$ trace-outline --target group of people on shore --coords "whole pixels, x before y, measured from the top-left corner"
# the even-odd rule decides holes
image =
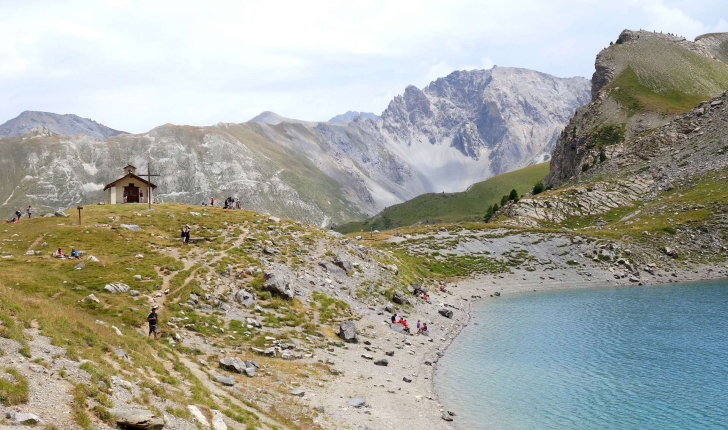
[[[9,223],[15,223],[19,222],[22,216],[22,212],[20,210],[16,210],[12,217],[4,222]],[[28,218],[31,219],[33,211],[32,212],[32,207],[29,205],[25,212]]]
[[[405,333],[412,334],[411,330],[406,320],[400,316],[398,316],[395,312],[391,317],[391,324],[393,325],[397,324],[401,324]],[[429,334],[427,324],[426,322],[423,323],[419,320],[417,320],[416,328],[417,330],[416,334],[425,334],[425,335]]]

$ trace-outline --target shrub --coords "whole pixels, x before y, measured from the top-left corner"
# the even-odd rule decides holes
[[[534,185],[534,186],[532,190],[532,194],[535,195],[539,194],[544,191],[545,188],[541,180]]]
[[[492,205],[491,204],[488,208],[484,217],[484,222],[488,223],[493,216],[494,214],[494,206]]]
[[[503,206],[509,201],[509,196],[507,195],[503,195],[505,196],[502,196],[500,204]]]
[[[5,371],[14,378],[16,382],[13,383],[6,379],[0,377],[0,404],[7,406],[10,406],[28,402],[29,394],[29,385],[27,379],[16,370],[10,368]]]
[[[600,163],[604,163],[607,159],[607,157],[605,151],[602,149],[599,154],[599,161]]]
[[[517,191],[516,189],[512,189],[509,196],[509,200],[516,202],[519,200],[519,196]]]
[[[584,163],[581,168],[582,172],[585,172],[589,170],[590,166],[590,164],[588,163]]]

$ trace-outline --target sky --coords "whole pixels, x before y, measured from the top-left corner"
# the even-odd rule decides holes
[[[0,0],[0,124],[26,110],[76,114],[126,132],[141,133],[163,124],[210,125],[220,122],[243,122],[266,110],[291,118],[319,121],[350,110],[381,113],[392,99],[410,85],[421,87],[456,70],[485,69],[494,65],[529,68],[561,77],[579,76],[592,77],[595,55],[626,28],[654,30],[682,35],[690,39],[707,32],[728,31],[728,0],[518,0],[274,1],[148,1],[102,0],[65,2]]]

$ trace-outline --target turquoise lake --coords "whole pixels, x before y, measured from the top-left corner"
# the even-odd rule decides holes
[[[652,287],[625,287],[522,294],[484,300],[473,304],[471,322],[456,339],[439,362],[435,377],[436,390],[445,408],[456,413],[455,423],[459,429],[558,429],[562,430],[609,429],[680,429],[728,429],[728,281],[719,281]]]

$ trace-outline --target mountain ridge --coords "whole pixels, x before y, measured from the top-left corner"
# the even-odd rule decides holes
[[[122,131],[113,129],[88,118],[83,118],[74,114],[58,114],[50,112],[34,111],[30,111],[26,110],[16,117],[7,121],[0,125],[0,137],[11,137],[22,136],[38,126],[45,127],[54,133],[69,136],[79,134],[83,134],[99,138],[110,137],[129,133]]]

